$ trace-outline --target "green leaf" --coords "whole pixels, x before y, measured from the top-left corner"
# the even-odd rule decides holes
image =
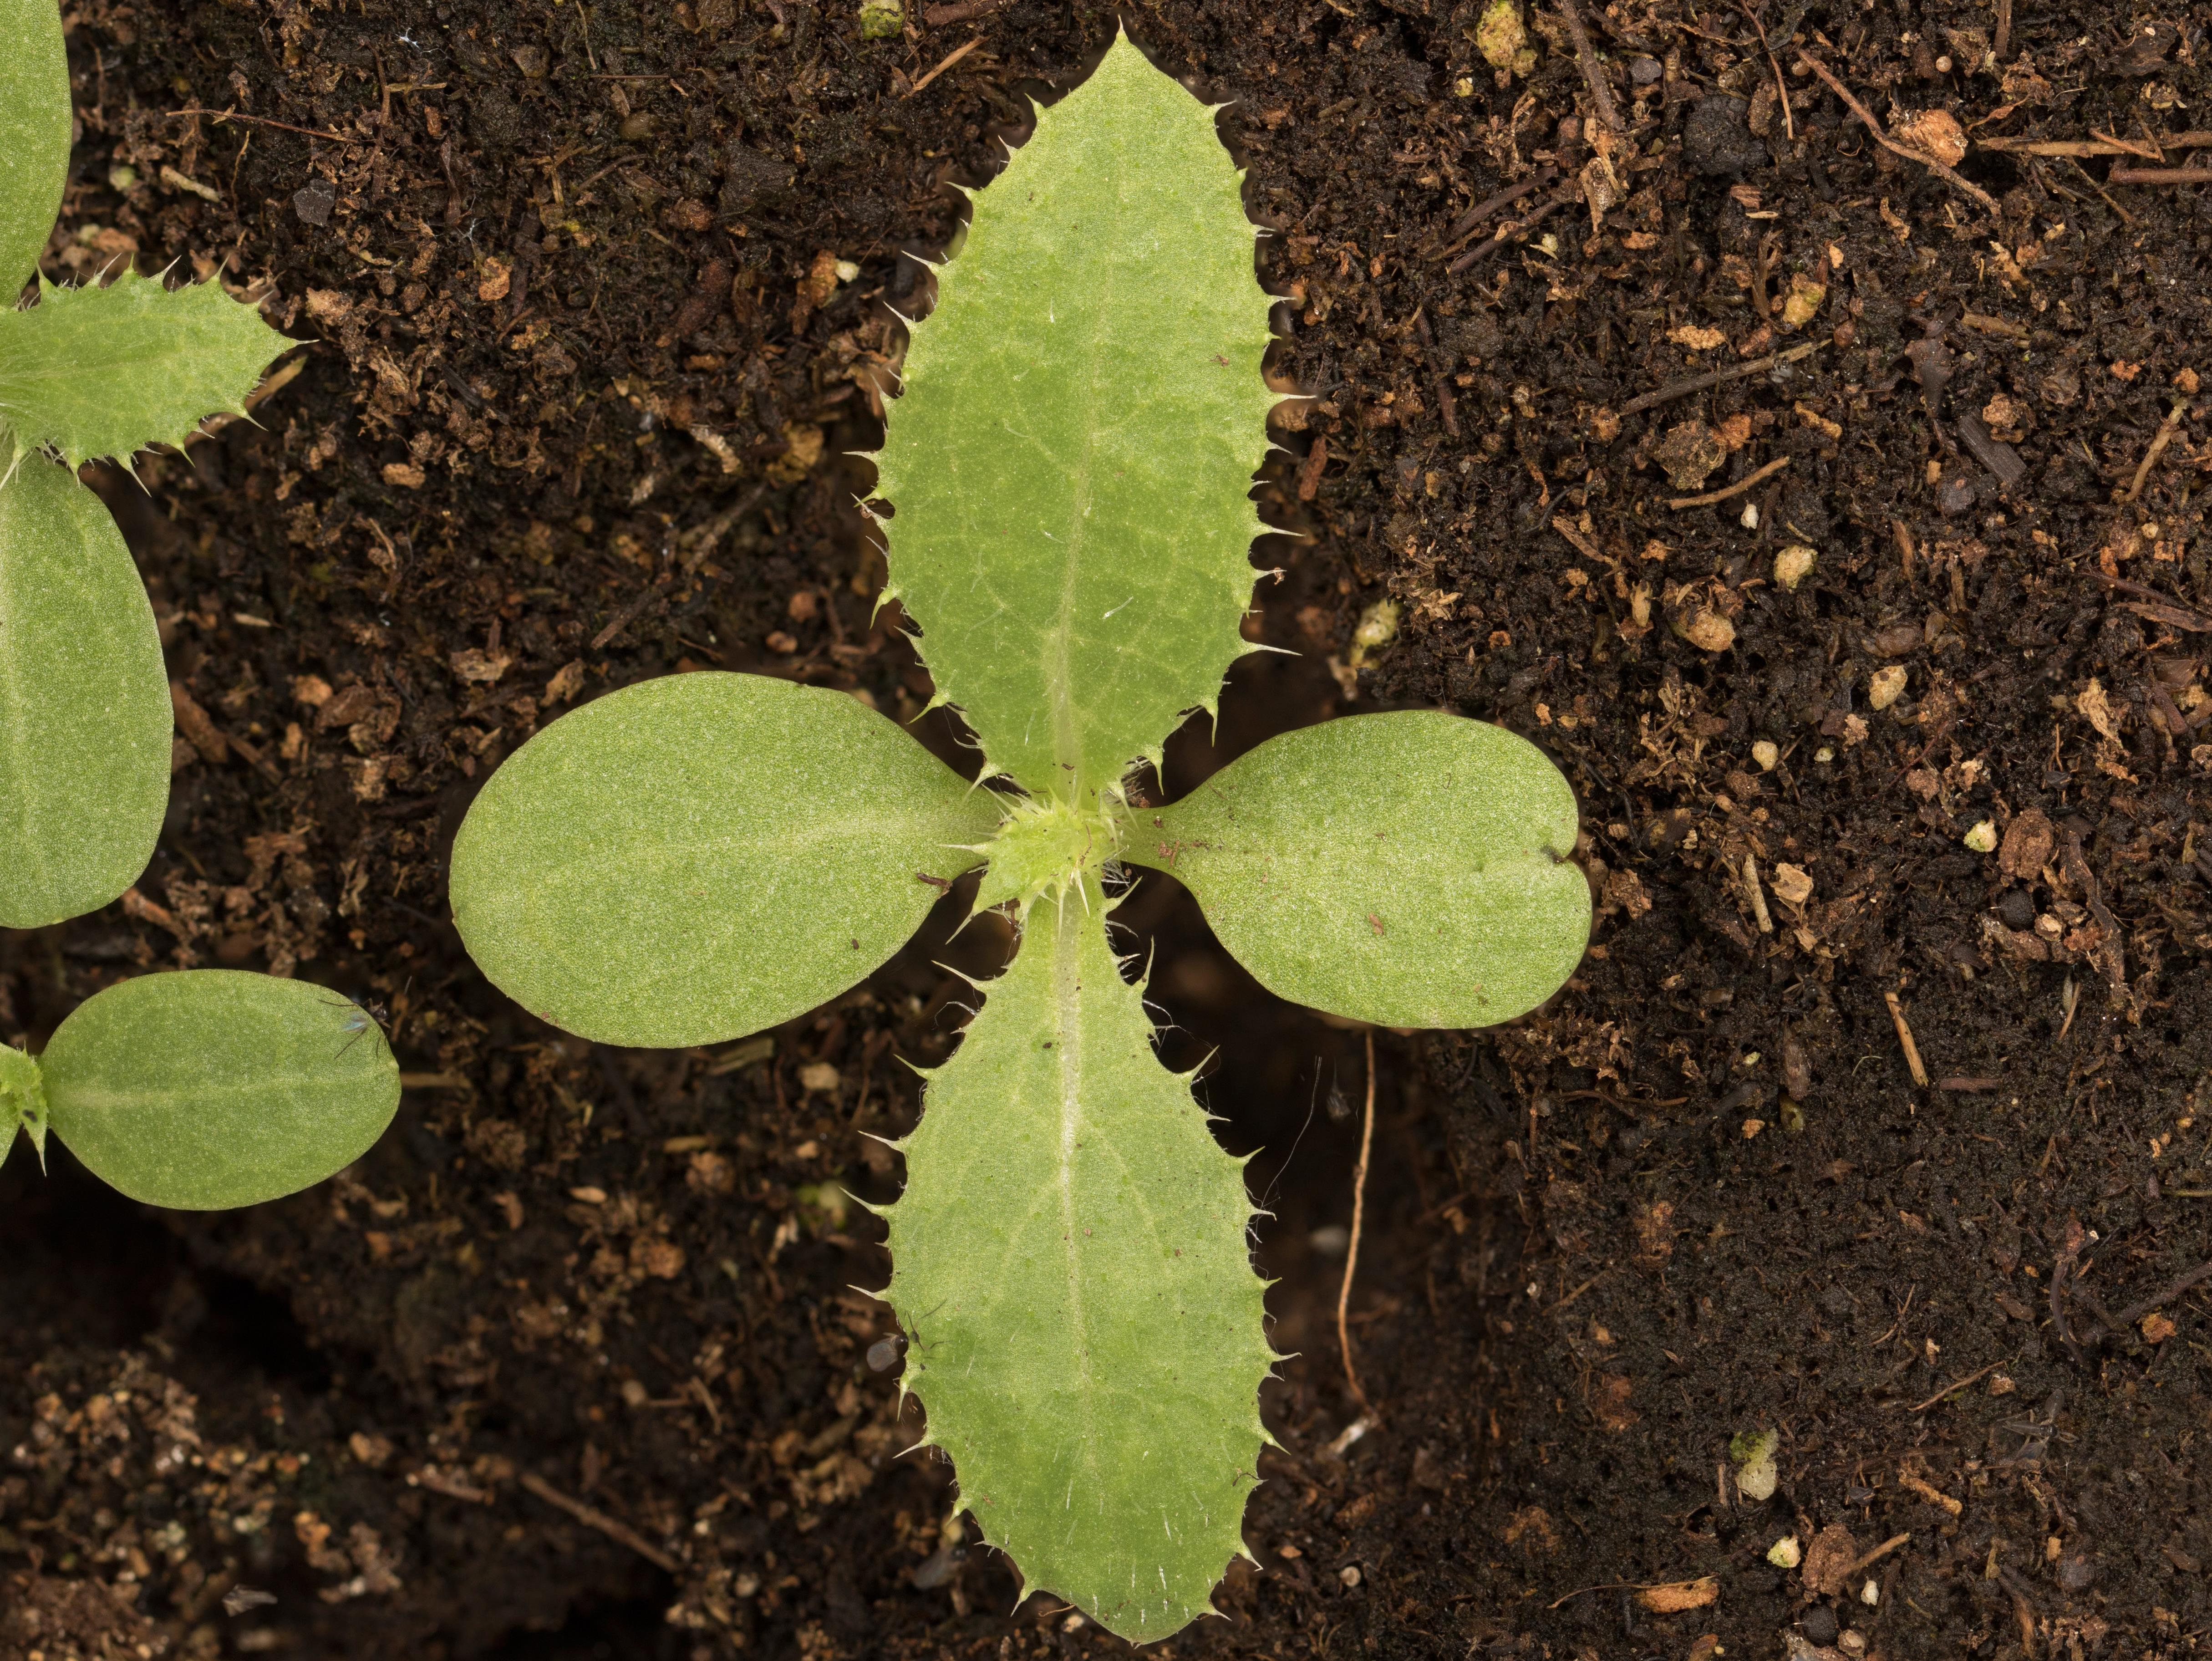
[[[22,1051],[0,1044],[0,1166],[4,1165],[15,1143],[19,1128],[27,1137],[40,1164],[44,1164],[47,1113],[40,1073],[36,1061]]]
[[[144,587],[105,505],[67,470],[33,453],[17,452],[13,472],[0,487],[0,927],[33,928],[104,906],[137,879],[151,855],[167,806],[173,717],[158,632]],[[9,446],[0,440],[0,476],[7,473]]]
[[[28,311],[0,310],[0,419],[32,443],[54,446],[73,466],[94,457],[126,458],[151,441],[180,445],[211,412],[240,411],[268,362],[295,344],[273,331],[254,307],[234,301],[214,280],[168,290],[158,281],[127,270],[109,287],[67,288],[40,282],[40,303]]]
[[[392,1121],[401,1093],[398,1066],[383,1036],[358,1006],[321,986],[235,970],[194,970],[152,974],[117,983],[88,1000],[65,1019],[39,1060],[48,1101],[50,1129],[89,1170],[134,1201],[186,1211],[223,1209],[264,1202],[319,1183],[366,1153]]]
[[[450,885],[455,918],[471,956],[502,990],[546,1020],[599,1043],[684,1047],[736,1037],[796,1016],[835,996],[877,968],[908,939],[951,879],[979,861],[963,845],[981,843],[999,821],[999,797],[967,784],[892,722],[847,695],[757,675],[699,672],[634,684],[564,716],[537,735],[502,766],[473,803],[455,843]]]
[[[1158,1640],[1208,1611],[1209,1591],[1242,1543],[1241,1518],[1263,1439],[1256,1391],[1273,1359],[1263,1330],[1263,1287],[1250,1266],[1245,1235],[1252,1211],[1238,1165],[1218,1148],[1185,1077],[1168,1074],[1156,1057],[1139,989],[1124,983],[1108,944],[1097,880],[1086,877],[1083,893],[1033,907],[1019,952],[946,1064],[929,1076],[921,1123],[903,1143],[909,1176],[904,1197],[887,1213],[895,1273],[886,1293],[911,1341],[904,1382],[927,1408],[929,1441],[951,1455],[963,1504],[1033,1586],[1050,1590],[1133,1643]]]
[[[896,508],[886,527],[893,593],[925,631],[922,648],[942,697],[960,707],[991,764],[1035,794],[1080,802],[1159,748],[1186,711],[1213,709],[1228,665],[1249,648],[1238,630],[1255,580],[1248,550],[1262,526],[1247,492],[1266,448],[1261,356],[1270,338],[1236,168],[1215,136],[1212,114],[1121,37],[1089,80],[1039,117],[1036,134],[976,201],[963,252],[939,272],[937,309],[915,329],[882,454],[878,492]]]
[[[1342,718],[1278,736],[1237,759],[1175,806],[1138,812],[1123,857],[1174,874],[1193,891],[1221,944],[1279,996],[1338,1014],[1389,1026],[1463,1028],[1492,1025],[1522,1014],[1553,995],[1581,961],[1591,915],[1586,877],[1569,859],[1577,837],[1577,810],[1571,787],[1534,745],[1490,724],[1427,711]]]
[[[8,47],[0,57],[0,308],[12,304],[17,291],[29,279],[52,231],[64,194],[71,136],[70,94],[59,7],[54,0],[0,0],[0,39]]]

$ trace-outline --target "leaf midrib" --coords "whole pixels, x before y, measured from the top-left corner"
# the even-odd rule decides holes
[[[1097,395],[1105,319],[1113,313],[1115,263],[1109,259],[1100,261],[1097,277],[1097,300],[1084,358],[1086,395],[1084,399],[1079,462],[1075,473],[1060,595],[1045,671],[1052,691],[1055,761],[1074,770],[1074,798],[1080,800],[1090,783],[1085,774],[1080,732],[1074,701],[1073,634],[1080,565],[1086,527],[1101,398]]]
[[[1053,1068],[1059,1100],[1060,1130],[1055,1172],[1062,1222],[1069,1307],[1083,1429],[1078,1457],[1087,1473],[1096,1479],[1097,1433],[1092,1409],[1095,1390],[1081,1278],[1082,1271],[1075,1203],[1075,1158],[1082,1123],[1081,1092],[1085,1073],[1084,1041],[1086,1036],[1081,1019],[1081,954],[1079,933],[1056,925],[1053,930],[1053,1026],[1055,1035]],[[1072,1507],[1073,1483],[1071,1479],[1068,1504]]]
[[[800,854],[827,845],[852,845],[906,841],[933,828],[921,819],[881,820],[849,828],[842,822],[823,821],[823,828],[800,835],[748,838],[735,832],[681,841],[655,837],[646,847],[623,852],[622,858],[648,868],[659,868],[704,855],[773,853]],[[583,867],[599,868],[609,856],[605,849],[582,849],[568,855],[550,855],[544,867],[549,877]],[[947,850],[964,849],[964,844],[948,842],[935,845]]]
[[[116,1110],[187,1099],[195,1103],[221,1103],[270,1097],[273,1092],[283,1092],[288,1103],[311,1105],[313,1098],[330,1095],[347,1086],[373,1080],[373,1073],[348,1074],[333,1078],[308,1070],[231,1083],[193,1083],[161,1086],[125,1086],[65,1084],[60,1091],[49,1090],[50,1116],[58,1102],[66,1102],[65,1114],[83,1110]]]

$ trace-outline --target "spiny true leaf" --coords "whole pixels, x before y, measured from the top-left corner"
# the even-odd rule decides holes
[[[295,344],[270,327],[253,307],[234,301],[214,281],[169,289],[127,269],[110,287],[64,288],[40,283],[40,304],[26,311],[0,311],[0,422],[32,443],[53,446],[74,465],[93,457],[125,458],[151,441],[180,444],[212,412],[240,411],[267,363]]]
[[[47,244],[64,194],[71,136],[70,88],[59,6],[52,0],[0,0],[0,308],[11,305]]]
[[[0,476],[15,470],[0,486],[0,927],[33,928],[61,921],[106,904],[136,880],[151,855],[167,803],[172,716],[161,644],[150,601],[106,506],[65,469],[0,439]]]
[[[911,1340],[905,1381],[927,1408],[929,1439],[952,1457],[963,1503],[1032,1585],[1068,1599],[1125,1640],[1164,1638],[1207,1610],[1209,1591],[1242,1543],[1241,1517],[1263,1438],[1255,1393],[1273,1359],[1262,1329],[1262,1289],[1246,1254],[1250,1207],[1238,1165],[1217,1146],[1187,1080],[1161,1067],[1138,989],[1124,983],[1108,945],[1096,878],[1085,878],[1085,892],[1035,905],[1012,968],[995,982],[952,1059],[929,1078],[921,1125],[907,1140],[908,1189],[888,1215],[895,1271],[887,1293]]]
[[[18,1138],[19,1128],[24,1134],[40,1165],[44,1165],[47,1108],[38,1062],[21,1050],[0,1044],[0,1165],[5,1164]]]
[[[356,1005],[321,986],[235,970],[194,970],[152,974],[117,983],[95,995],[65,1019],[39,1060],[47,1098],[50,1130],[98,1177],[138,1202],[182,1210],[225,1209],[275,1199],[322,1181],[368,1152],[392,1120],[401,1092],[397,1065],[381,1034]]]
[[[1212,706],[1229,663],[1249,648],[1238,631],[1255,580],[1248,551],[1261,526],[1247,490],[1265,450],[1264,413],[1273,401],[1261,379],[1269,301],[1253,275],[1254,229],[1241,208],[1237,172],[1215,136],[1212,114],[1121,38],[1091,78],[1048,111],[998,179],[977,196],[963,251],[939,273],[936,310],[915,329],[879,463],[893,590],[924,630],[922,650],[941,694],[962,709],[990,762],[1034,793],[1079,801],[1159,747],[1185,711]]]
[[[805,1013],[875,970],[908,939],[951,879],[979,861],[963,845],[983,843],[1000,818],[994,793],[970,787],[892,722],[847,695],[762,676],[700,672],[635,684],[560,718],[506,762],[473,803],[454,846],[451,887],[455,921],[475,961],[507,993],[550,1023],[600,1043],[678,1047],[732,1038]]]
[[[1224,946],[1278,995],[1341,1015],[1395,1026],[1480,1027],[1509,1020],[1547,999],[1576,968],[1586,944],[1590,913],[1587,879],[1569,859],[1577,837],[1577,809],[1568,782],[1535,746],[1496,726],[1429,711],[1343,718],[1278,736],[1237,759],[1175,806],[1139,812],[1124,854],[1131,861],[1171,872],[1191,889]]]

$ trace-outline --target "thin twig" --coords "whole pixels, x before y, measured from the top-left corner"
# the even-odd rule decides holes
[[[2145,1316],[2165,1305],[2173,1301],[2207,1280],[2212,1280],[2212,1262],[2207,1262],[2177,1280],[2151,1296],[2126,1307],[2112,1318],[2116,1327],[2124,1329],[2134,1325]]]
[[[1462,253],[1447,267],[1447,275],[1456,275],[1473,266],[1505,246],[1510,240],[1532,230],[1558,208],[1576,198],[1576,192],[1571,188],[1545,202],[1523,220],[1505,222],[1498,227],[1492,238]]]
[[[595,51],[590,40],[588,15],[585,10],[582,0],[574,0],[580,20],[580,32],[586,46],[587,60],[590,70],[595,76],[598,73]]]
[[[1959,1391],[1969,1386],[2014,1358],[2008,1357],[1993,1362],[1941,1390],[1908,1411],[1914,1414],[1923,1412]]]
[[[1670,1582],[1667,1583],[1606,1583],[1579,1588],[1567,1593],[1547,1606],[1547,1609],[1556,1609],[1570,1600],[1593,1591],[1617,1590],[1648,1590],[1659,1585],[1683,1584]]]
[[[2212,183],[2212,167],[2153,167],[2139,168],[2115,166],[2108,173],[2109,181],[2115,184],[2188,186]]]
[[[1844,1569],[1839,1578],[1845,1579],[1864,1569],[1887,1555],[1909,1542],[1911,1536],[1908,1532],[1893,1536],[1861,1556]]]
[[[2069,1214],[2064,1235],[2056,1254],[2048,1291],[2048,1299],[2055,1331],[2077,1362],[2081,1359],[2081,1350],[2072,1332],[2065,1311],[2063,1296],[2068,1277],[2077,1262],[2085,1235],[2078,1220]]]
[[[1678,510],[1717,504],[1748,490],[1765,479],[1790,465],[1792,458],[1785,455],[1770,462],[1737,483],[1718,490],[1692,496],[1673,498],[1668,502],[1668,508]]]
[[[2128,147],[2108,140],[2035,140],[2000,137],[1974,140],[1978,148],[2038,156],[2061,157],[2099,156],[2132,153]],[[2212,131],[2192,131],[2168,137],[2155,138],[2152,141],[2162,149],[2185,150],[2212,144]]]
[[[459,1478],[447,1475],[428,1464],[422,1470],[408,1475],[405,1480],[409,1487],[421,1487],[447,1497],[477,1504],[489,1503],[495,1495]]]
[[[2089,130],[2092,138],[2112,145],[2121,152],[2160,164],[2166,161],[2163,150],[2155,143],[2142,143],[2123,139],[2113,133],[2100,131],[2094,128]]]
[[[1610,88],[1607,86],[1575,0],[1559,0],[1559,8],[1574,40],[1578,64],[1596,107],[1597,116],[1604,127],[1616,135],[1625,131],[1613,100]]]
[[[1738,0],[1739,8],[1752,23],[1759,36],[1762,50],[1768,59],[1785,121],[1785,136],[1791,140],[1795,139],[1794,118],[1785,82],[1763,26],[1756,14],[1744,0]]]
[[[2106,191],[2104,185],[2077,160],[2068,158],[2070,163],[2105,204],[2129,227],[2133,228],[2136,222],[2136,219]]]
[[[1366,1083],[1361,1148],[1355,1172],[1354,1206],[1346,1264],[1336,1311],[1337,1326],[1347,1383],[1364,1411],[1372,1415],[1375,1410],[1356,1372],[1348,1326],[1348,1311],[1364,1223],[1364,1189],[1369,1165],[1373,1127],[1376,1090],[1373,1030],[1370,1027],[1365,1036]]]
[[[1448,436],[1455,439],[1461,435],[1456,418],[1455,402],[1450,386],[1449,367],[1437,357],[1431,331],[1424,310],[1417,308],[1413,320],[1436,380],[1441,417]]]
[[[2094,139],[2100,139],[2117,147],[2122,155],[2138,155],[2146,161],[2157,161],[2158,166],[2166,166],[2166,151],[2160,149],[2156,138],[2142,143],[2119,137],[2119,133],[2101,133],[2095,128],[2090,128],[2088,134]]]
[[[1865,108],[1818,58],[1801,52],[1801,58],[1826,83],[1860,119],[1879,144],[1901,157],[1929,167],[1981,204],[1994,217],[2001,216],[1998,204],[1987,193],[1937,159],[1891,140],[1873,114]]]
[[[601,650],[624,629],[635,621],[655,602],[665,597],[672,585],[672,574],[650,585],[605,624],[592,641],[590,650]]]
[[[2186,400],[2177,400],[2150,444],[2134,474],[2130,487],[2121,500],[2124,503],[2134,502],[2140,494],[2152,467],[2171,441],[2187,409]],[[2207,173],[2207,179],[2212,179],[2212,173]]]
[[[1558,175],[1556,167],[1543,167],[1534,176],[1474,205],[1453,223],[1445,234],[1446,253],[1452,252],[1459,243],[1493,214],[1532,192],[1549,184]]]
[[[162,113],[168,117],[206,116],[215,118],[218,125],[227,121],[246,122],[337,143],[357,145],[370,144],[376,141],[318,130],[308,129],[266,118],[262,118],[232,110],[218,111],[198,107],[191,107]]]
[[[1547,1311],[1547,1315],[1554,1315],[1569,1305],[1595,1285],[1607,1271],[1601,1270],[1569,1293]]]
[[[532,1494],[569,1514],[578,1521],[634,1551],[668,1573],[677,1574],[682,1567],[678,1561],[617,1519],[564,1494],[532,1472],[523,1471],[516,1480]]]
[[[1832,343],[1827,338],[1807,343],[1735,366],[1685,379],[1628,401],[1620,413],[1625,417],[1714,386],[1753,375],[1778,364],[1796,362]]]
[[[1997,0],[1992,53],[2000,66],[2008,55],[2014,0]]]
[[[2146,603],[2125,607],[2155,622],[2191,632],[2212,632],[2212,617],[2192,608],[2181,606],[2153,587],[2106,575],[2094,569],[2084,574],[2104,587],[2140,597]]]
[[[918,94],[937,78],[957,64],[981,44],[983,37],[979,34],[966,44],[952,51],[935,66],[922,76],[910,87],[906,95],[910,97]]]
[[[1926,1087],[1930,1081],[1896,992],[1885,992],[1884,997],[1911,1076],[1916,1086]]]

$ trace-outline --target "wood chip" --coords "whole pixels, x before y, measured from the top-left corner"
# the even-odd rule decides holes
[[[1673,1613],[1711,1606],[1717,1602],[1720,1586],[1717,1577],[1708,1576],[1692,1580],[1646,1586],[1638,1591],[1637,1601],[1644,1608],[1656,1613]]]
[[[1898,994],[1893,991],[1885,993],[1885,1001],[1891,1016],[1914,1084],[1925,1088],[1930,1080],[1917,1050],[1914,1037],[1901,1007]]]

